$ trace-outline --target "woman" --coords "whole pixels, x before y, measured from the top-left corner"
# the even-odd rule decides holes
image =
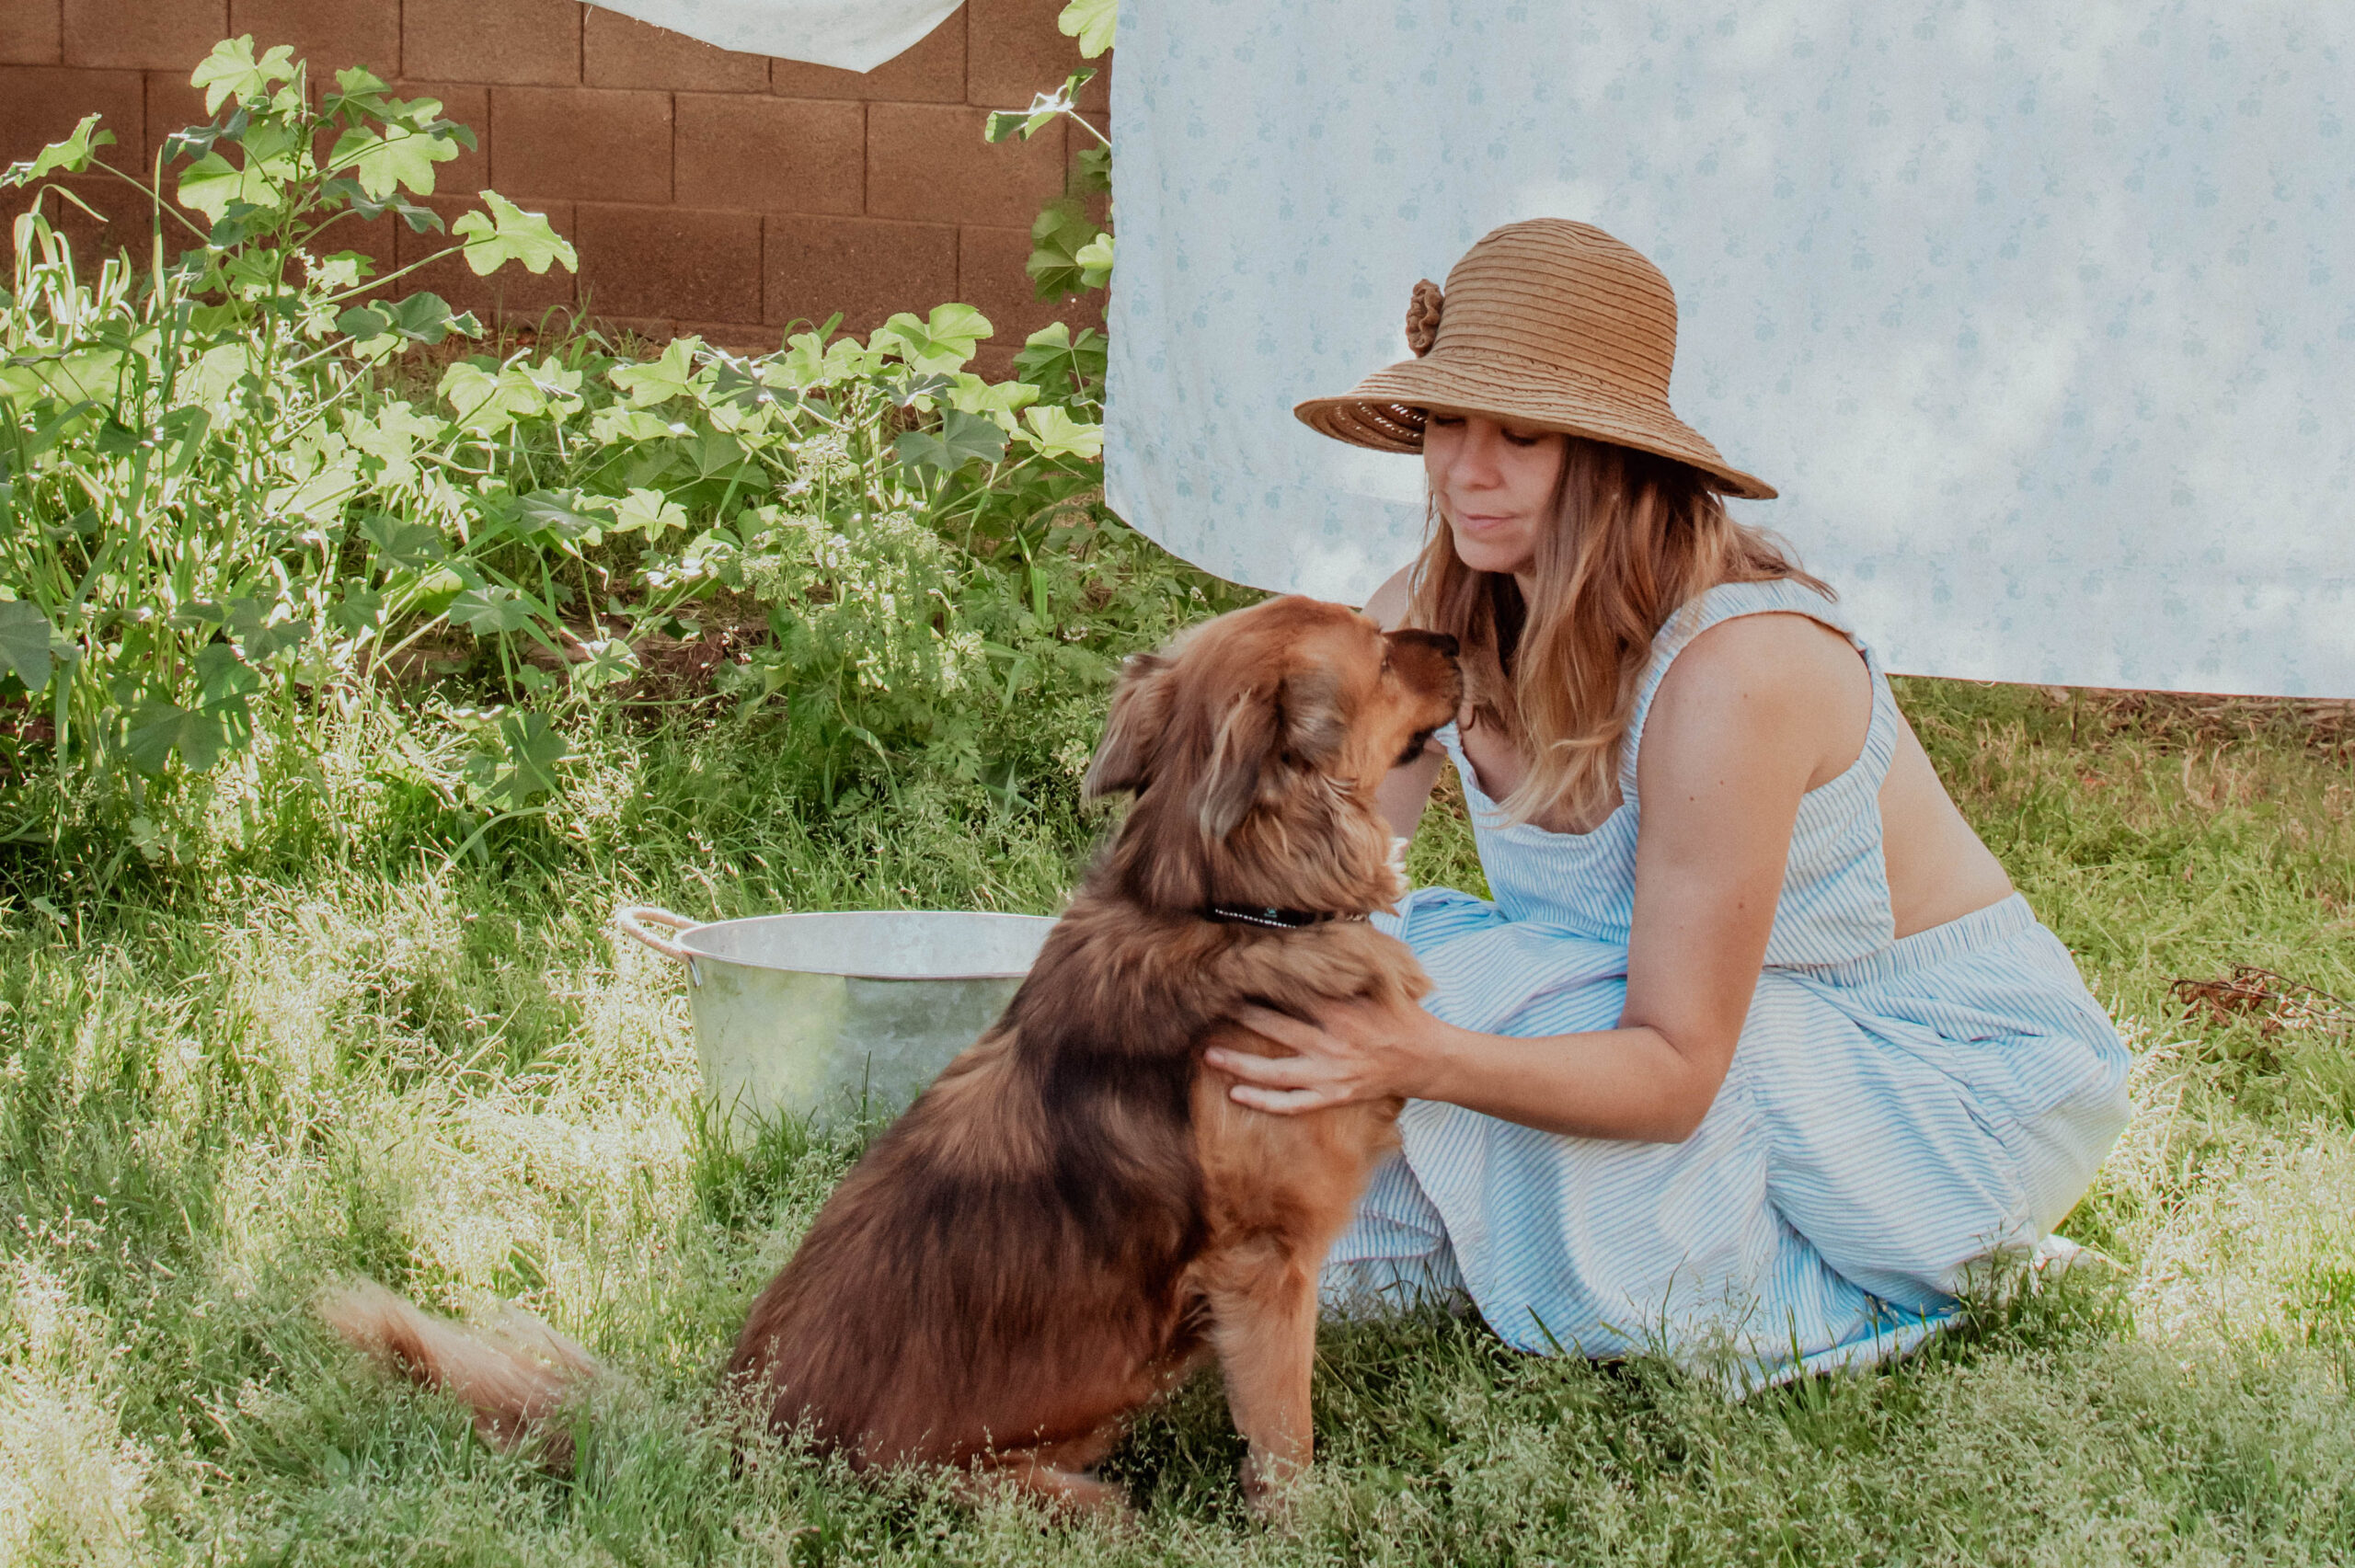
[[[1429,888],[1403,899],[1395,925],[1438,983],[1425,1009],[1342,1008],[1311,1024],[1264,1012],[1246,1020],[1297,1056],[1215,1056],[1239,1102],[1281,1114],[1373,1096],[1407,1096],[1402,1156],[1382,1169],[1327,1267],[1328,1301],[1465,1291],[1501,1336],[1524,1350],[1732,1356],[1768,1374],[1873,1357],[1914,1343],[1950,1313],[1972,1265],[2066,1249],[2051,1236],[2124,1124],[2126,1055],[2106,1013],[1947,797],[1876,661],[1821,585],[1761,532],[1730,520],[1717,496],[1774,497],[1669,411],[1675,305],[1666,280],[1637,253],[1590,225],[1539,219],[1488,235],[1437,289],[1418,284],[1407,331],[1418,358],[1297,411],[1315,429],[1362,446],[1422,453],[1435,528],[1424,554],[1367,605],[1378,620],[1453,633],[1463,643],[1469,693],[1461,723],[1436,738],[1461,776],[1495,902]],[[1399,833],[1411,835],[1442,762],[1436,750],[1392,773],[1383,801]]]

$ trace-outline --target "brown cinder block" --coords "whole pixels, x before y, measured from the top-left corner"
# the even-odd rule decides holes
[[[62,62],[62,0],[0,0],[0,64],[54,64]]]
[[[153,71],[144,74],[145,132],[143,161],[151,165],[161,145],[177,131],[209,123],[213,117],[206,112],[204,90],[195,87],[183,73]],[[186,167],[185,159],[167,167]]]
[[[430,263],[387,288],[383,298],[398,299],[421,291],[437,293],[455,309],[477,311],[487,321],[502,316],[513,324],[531,325],[549,309],[573,305],[578,291],[577,277],[554,262],[546,273],[534,274],[514,262],[485,277],[477,277],[461,256],[450,255]],[[479,211],[479,203],[469,198],[435,196],[419,202],[443,218],[444,230],[418,233],[402,222],[396,230],[396,263],[403,268],[449,249],[458,241],[447,229],[465,212]],[[571,202],[521,202],[527,210],[544,212],[559,234],[570,237],[576,215]]]
[[[1064,0],[968,0],[967,102],[990,109],[1012,109],[1026,106],[1036,92],[1053,90],[1074,71],[1092,68],[1097,74],[1081,91],[1078,103],[1088,109],[1109,108],[1109,52],[1092,62],[1081,59],[1075,40],[1061,33],[1056,24]]]
[[[1064,184],[1065,140],[1062,124],[1052,125],[1028,143],[1012,141],[992,146],[982,139],[986,110],[962,106],[873,103],[867,108],[867,214],[1027,228],[1044,202],[1061,194]]]
[[[280,43],[292,46],[295,58],[308,62],[310,82],[315,91],[332,87],[336,70],[362,65],[385,80],[394,79],[402,70],[400,38],[400,0],[230,0],[229,36],[252,34],[258,53]]]
[[[922,101],[956,102],[965,99],[968,8],[959,7],[916,45],[866,74],[778,58],[770,63],[770,88],[779,95],[807,98],[836,98],[900,102]]]
[[[782,346],[778,328],[754,323],[714,323],[683,320],[674,324],[676,335],[699,337],[711,345],[737,353],[756,354],[775,351]]]
[[[772,215],[766,219],[764,320],[776,327],[799,318],[820,323],[836,311],[844,314],[843,330],[863,335],[900,310],[922,314],[956,295],[959,233],[950,225],[869,219]]]
[[[1017,379],[1014,360],[1020,348],[1018,341],[1009,345],[1001,345],[994,339],[978,344],[974,357],[966,368],[987,382],[999,383]]]
[[[682,93],[675,96],[675,200],[685,207],[849,214],[860,212],[863,196],[866,109],[857,103]]]
[[[468,128],[476,135],[476,147],[469,152],[462,146],[458,157],[435,166],[435,194],[470,197],[490,185],[490,88],[476,85],[405,81],[394,83],[394,96],[406,100],[430,97],[442,102],[442,117]]]
[[[766,57],[729,52],[617,12],[592,7],[584,13],[584,82],[595,86],[688,89],[714,93],[762,93],[768,89]]]
[[[0,166],[31,157],[42,147],[70,133],[82,118],[94,112],[102,116],[102,128],[115,134],[118,144],[102,150],[100,155],[117,167],[134,168],[144,147],[144,82],[137,72],[77,70],[54,66],[0,65]]]
[[[762,219],[755,213],[579,202],[573,239],[580,253],[583,285],[594,311],[620,315],[723,321],[758,320],[761,313],[762,267]]]
[[[625,202],[668,202],[672,197],[672,99],[670,93],[630,89],[500,87],[493,90],[491,114],[495,139],[491,161],[492,186],[508,197],[577,198]]]
[[[70,65],[175,70],[187,76],[228,31],[228,0],[63,0],[62,10],[62,60]]]
[[[576,0],[402,0],[402,70],[422,79],[482,82],[491,84],[569,85],[580,82],[583,6]]]
[[[1102,292],[1087,291],[1057,303],[1040,301],[1025,269],[1032,246],[1028,229],[968,226],[959,231],[958,298],[980,310],[994,324],[993,342],[1018,349],[1029,334],[1056,320],[1065,321],[1074,328],[1102,326]]]

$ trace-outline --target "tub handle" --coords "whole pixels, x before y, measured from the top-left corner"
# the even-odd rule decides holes
[[[657,935],[647,928],[649,923],[676,931],[694,930],[701,923],[656,906],[632,905],[617,909],[614,919],[619,929],[656,953],[684,963],[687,966],[691,981],[700,985],[700,977],[695,956],[679,944]]]

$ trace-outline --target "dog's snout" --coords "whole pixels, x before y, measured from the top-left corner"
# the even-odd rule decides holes
[[[1460,646],[1458,638],[1453,634],[1439,633],[1431,634],[1440,651],[1449,658],[1456,658],[1460,653]]]

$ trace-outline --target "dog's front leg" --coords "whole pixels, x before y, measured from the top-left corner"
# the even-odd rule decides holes
[[[1210,1262],[1202,1286],[1212,1316],[1211,1339],[1221,1364],[1233,1421],[1250,1447],[1242,1473],[1246,1494],[1255,1510],[1266,1514],[1281,1505],[1282,1488],[1309,1465],[1314,1448],[1310,1395],[1317,1314],[1315,1270],[1280,1237],[1263,1235]]]

